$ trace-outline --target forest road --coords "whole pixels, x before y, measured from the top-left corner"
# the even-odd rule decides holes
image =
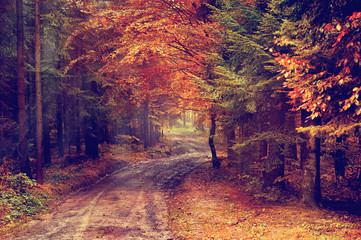
[[[172,239],[172,234],[168,226],[166,201],[169,190],[179,183],[186,175],[199,165],[210,160],[205,144],[193,136],[184,137],[180,140],[176,140],[176,145],[181,146],[183,153],[178,155],[160,159],[145,160],[136,164],[129,165],[122,169],[115,172],[96,184],[84,190],[70,196],[55,209],[38,220],[32,221],[20,235],[10,239],[59,239],[63,240],[100,239],[120,239],[124,240],[131,239],[154,239],[158,240],[165,239]]]

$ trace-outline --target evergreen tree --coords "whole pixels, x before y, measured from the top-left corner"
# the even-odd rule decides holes
[[[17,0],[16,3],[17,27],[17,85],[18,107],[18,112],[19,134],[19,156],[20,168],[21,172],[26,173],[31,178],[31,173],[29,161],[28,157],[27,134],[28,130],[27,125],[27,120],[25,106],[26,108],[25,91],[26,88],[25,83],[25,48],[24,43],[25,39],[24,32],[24,19],[23,0]]]
[[[282,80],[275,78],[279,67],[272,54],[276,46],[273,41],[275,32],[281,27],[281,22],[277,17],[267,12],[267,8],[259,2],[247,3],[236,1],[223,1],[220,8],[213,8],[214,12],[212,19],[220,25],[220,33],[222,40],[218,55],[213,58],[214,64],[212,86],[217,93],[217,102],[224,115],[223,117],[217,117],[221,120],[225,132],[228,137],[230,155],[233,149],[245,156],[246,151],[250,154],[247,161],[238,157],[238,163],[244,166],[257,159],[263,172],[263,181],[272,183],[276,178],[284,176],[284,158],[282,154],[287,146],[293,141],[291,136],[287,136],[291,131],[287,129],[285,122],[288,105],[284,103],[284,94],[277,91],[282,88]],[[239,137],[240,141],[235,146],[233,138],[236,123],[243,130],[244,135]],[[262,154],[254,154],[260,150]],[[272,151],[263,151],[271,148]]]
[[[283,16],[284,20],[281,29],[276,33],[280,36],[276,39],[277,44],[283,47],[283,52],[276,58],[285,69],[282,73],[285,82],[284,86],[290,90],[288,94],[295,109],[302,109],[308,112],[311,118],[318,123],[301,129],[307,136],[306,156],[301,163],[303,167],[304,187],[304,200],[311,205],[317,205],[321,199],[320,184],[320,155],[320,137],[325,136],[327,142],[332,138],[336,139],[343,134],[353,132],[358,124],[359,114],[356,107],[358,99],[357,89],[359,76],[355,72],[359,67],[354,52],[358,52],[358,47],[354,48],[353,41],[357,38],[358,20],[357,12],[351,15],[351,11],[360,11],[360,4],[356,1],[273,1],[272,10]],[[352,15],[348,17],[349,21],[345,21],[345,16]],[[323,126],[319,126],[321,122],[321,116]]]

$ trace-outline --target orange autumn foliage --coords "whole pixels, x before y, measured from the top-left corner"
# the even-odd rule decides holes
[[[89,65],[97,64],[96,72],[106,85],[110,86],[109,91],[110,97],[113,98],[126,92],[130,95],[129,100],[139,105],[146,99],[156,101],[159,97],[164,96],[177,102],[177,105],[190,105],[198,100],[198,88],[192,81],[193,76],[197,76],[202,68],[206,65],[206,56],[214,47],[217,37],[213,33],[214,23],[208,21],[204,22],[204,16],[200,17],[197,9],[201,6],[205,6],[202,0],[197,2],[180,0],[176,1],[159,0],[155,1],[138,1],[132,0],[123,5],[117,4],[111,4],[104,8],[100,9],[95,6],[85,4],[82,8],[82,12],[88,15],[88,21],[83,22],[80,28],[75,31],[69,41],[69,45],[77,46],[79,39],[85,40],[88,44],[86,52],[73,60],[68,69],[79,61]]]

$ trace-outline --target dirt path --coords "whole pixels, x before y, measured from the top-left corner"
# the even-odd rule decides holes
[[[143,239],[173,239],[167,223],[167,208],[166,204],[167,190],[178,184],[184,177],[188,173],[200,164],[209,161],[205,146],[193,136],[177,140],[176,145],[182,145],[186,153],[173,157],[155,160],[145,160],[136,164],[129,165],[89,188],[72,195],[62,204],[58,206],[55,210],[38,220],[30,222],[27,228],[16,237],[9,239],[59,239],[63,240],[70,239]]]

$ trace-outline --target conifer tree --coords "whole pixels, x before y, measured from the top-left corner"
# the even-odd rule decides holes
[[[355,104],[358,100],[357,87],[358,76],[354,72],[358,67],[358,57],[353,54],[356,49],[353,44],[353,39],[357,38],[358,20],[357,12],[353,14],[350,12],[360,10],[360,5],[355,1],[286,1],[273,1],[273,11],[283,15],[284,19],[281,30],[278,32],[279,36],[276,40],[277,44],[283,47],[283,54],[279,54],[276,59],[286,68],[282,73],[285,82],[284,86],[290,90],[288,94],[295,109],[302,109],[308,112],[311,119],[313,119],[320,125],[322,116],[322,126],[310,126],[301,129],[307,136],[308,157],[301,164],[304,168],[304,200],[311,205],[316,206],[321,199],[320,184],[320,155],[320,137],[327,132],[326,141],[353,131],[358,124],[358,112]],[[348,17],[348,21],[344,21],[347,15],[353,15]]]
[[[276,91],[281,88],[282,81],[275,77],[279,68],[272,54],[275,45],[273,41],[275,32],[279,29],[281,22],[277,17],[267,12],[263,6],[256,1],[247,3],[238,1],[223,1],[220,8],[214,8],[213,20],[220,24],[219,30],[223,40],[218,54],[213,60],[216,66],[213,71],[214,78],[213,85],[218,97],[218,102],[224,113],[223,127],[232,139],[235,124],[239,124],[242,129],[247,128],[247,139],[240,142],[232,147],[233,141],[229,139],[229,148],[244,155],[244,151],[253,153],[253,161],[259,157],[258,161],[264,170],[264,178],[272,183],[278,177],[283,177],[284,159],[280,154],[292,137],[286,136],[285,127],[285,114],[288,108],[287,104],[283,104],[285,95]],[[273,151],[266,151],[264,156],[256,155],[254,150],[249,151],[250,145],[259,148],[264,145]]]
[[[19,134],[19,157],[20,168],[21,172],[26,173],[31,178],[31,173],[29,161],[28,156],[28,150],[27,131],[28,133],[27,125],[27,121],[25,107],[26,107],[25,94],[25,88],[26,90],[25,81],[25,48],[24,43],[25,39],[24,32],[24,19],[23,0],[17,0],[16,3],[17,27],[16,32],[17,30],[17,84],[18,106],[18,112]]]
[[[40,34],[40,11],[39,0],[35,0],[35,75],[36,97],[36,149],[37,155],[37,175],[36,179],[39,184],[43,184],[44,179],[43,172],[43,145],[42,147],[43,141],[42,142],[43,135],[43,124],[42,101],[42,95],[41,72],[41,54],[40,49],[41,45]]]

